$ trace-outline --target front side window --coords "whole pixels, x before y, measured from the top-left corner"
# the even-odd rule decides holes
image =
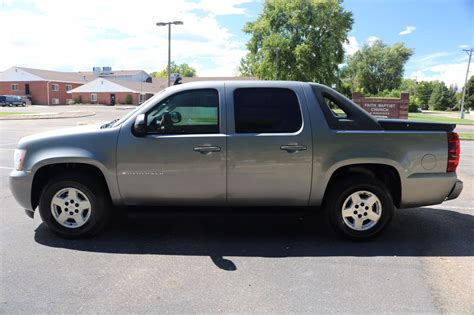
[[[97,94],[91,94],[91,102],[96,102],[97,100]]]
[[[158,103],[153,109],[146,114],[147,130],[148,133],[162,134],[214,134],[219,133],[219,103],[218,92],[213,89],[203,89],[199,90],[191,90],[175,94]]]
[[[52,84],[52,91],[59,91],[59,85],[57,84]]]
[[[65,89],[66,91],[70,91],[72,89],[72,85],[65,85]]]
[[[18,84],[12,84],[11,87],[12,92],[13,91],[17,91],[18,89]]]
[[[235,128],[236,133],[290,133],[298,131],[302,125],[302,118],[299,103],[296,94],[292,91],[288,89],[278,88],[241,88],[234,91],[234,106]]]

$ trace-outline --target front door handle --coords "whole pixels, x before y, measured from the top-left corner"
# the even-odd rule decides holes
[[[307,147],[303,145],[283,145],[279,147],[281,148],[279,149],[287,151],[289,153],[293,153],[295,152],[307,150]]]
[[[202,154],[208,155],[214,152],[220,152],[221,150],[221,148],[217,146],[196,146],[198,147],[194,147],[193,150]]]

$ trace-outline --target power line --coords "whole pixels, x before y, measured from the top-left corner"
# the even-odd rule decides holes
[[[468,66],[467,69],[466,74],[465,81],[462,98],[461,102],[460,117],[462,119],[464,119],[464,104],[467,87],[467,83],[469,71],[470,64],[472,55],[474,51],[474,48],[469,48],[471,49],[463,49],[469,56]]]

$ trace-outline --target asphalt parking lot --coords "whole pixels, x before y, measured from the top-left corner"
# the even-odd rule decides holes
[[[304,217],[284,215],[272,216],[246,214],[214,217],[169,215],[150,218],[118,219],[104,234],[94,239],[68,240],[59,238],[46,229],[37,215],[32,221],[15,202],[8,187],[8,175],[13,165],[12,156],[17,142],[21,137],[37,132],[66,127],[110,121],[123,115],[130,109],[98,106],[87,106],[97,115],[77,118],[34,120],[0,121],[0,273],[0,313],[127,313],[131,312],[164,313],[382,313],[474,313],[474,141],[463,141],[458,175],[465,183],[464,191],[459,198],[436,206],[398,210],[390,226],[379,239],[369,242],[349,242],[339,239],[326,224],[322,213]],[[30,111],[78,110],[78,106],[60,107],[29,107]]]

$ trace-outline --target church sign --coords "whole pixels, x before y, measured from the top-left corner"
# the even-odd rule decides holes
[[[352,100],[361,107],[372,115],[378,118],[404,119],[408,119],[409,93],[401,93],[401,98],[385,98],[371,97],[365,98],[359,93],[352,93]]]

